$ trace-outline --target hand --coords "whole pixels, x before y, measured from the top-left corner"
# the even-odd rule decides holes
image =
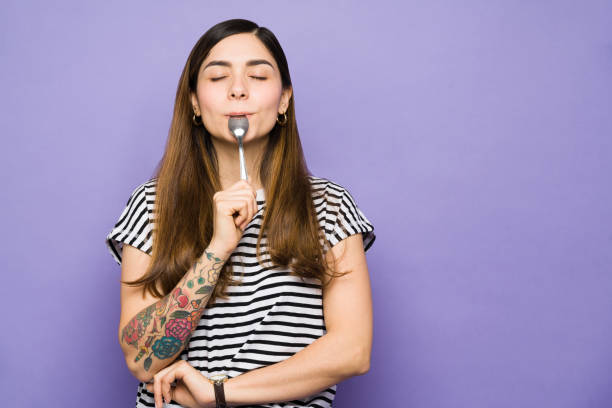
[[[256,192],[251,184],[249,177],[249,181],[241,180],[234,184],[228,189],[216,192],[213,197],[213,236],[210,243],[211,249],[216,249],[220,251],[222,256],[231,254],[238,244],[246,227],[257,211]],[[233,216],[237,213],[236,217]]]
[[[147,391],[154,393],[155,405],[156,408],[163,408],[163,399],[167,404],[172,400],[185,407],[192,408],[210,408],[216,406],[213,385],[206,379],[202,373],[193,367],[184,360],[180,359],[161,370],[154,375],[153,384],[146,384]],[[172,388],[171,383],[176,382],[176,386]]]

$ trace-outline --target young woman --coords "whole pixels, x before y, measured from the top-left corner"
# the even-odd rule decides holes
[[[311,175],[306,166],[296,124],[292,86],[285,55],[273,33],[248,20],[236,19],[216,24],[200,38],[189,55],[178,85],[174,113],[165,152],[153,178],[135,188],[116,224],[105,240],[122,271],[119,340],[129,369],[139,381],[136,407],[162,406],[164,401],[173,407],[247,406],[252,407],[331,407],[339,381],[368,372],[372,339],[372,304],[365,252],[375,240],[373,227],[345,188],[329,180]],[[228,119],[237,115],[247,115],[249,126],[243,140],[249,180],[241,180],[237,141],[228,128]]]

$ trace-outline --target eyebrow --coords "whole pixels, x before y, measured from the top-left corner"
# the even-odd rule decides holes
[[[246,62],[246,66],[253,66],[262,64],[266,64],[273,68],[274,69],[273,65],[268,61],[264,59],[253,59],[255,60],[250,60]],[[231,67],[231,63],[227,61],[217,60],[213,60],[208,63],[203,69],[204,70],[209,67],[212,66],[218,65],[219,66]]]

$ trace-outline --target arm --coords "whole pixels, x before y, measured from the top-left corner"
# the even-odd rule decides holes
[[[361,234],[354,234],[336,244],[328,253],[337,259],[337,266],[340,271],[352,270],[352,272],[339,278],[334,278],[323,292],[323,305],[327,333],[288,359],[275,364],[257,369],[229,379],[224,385],[227,405],[258,404],[285,401],[303,398],[317,393],[352,376],[365,374],[369,369],[370,354],[372,341],[372,307],[370,283]]]
[[[134,288],[122,284],[121,295],[122,309],[120,323],[119,340],[129,369],[139,380],[145,382],[150,381],[155,373],[172,363],[184,348],[197,325],[204,309],[217,282],[220,270],[230,254],[226,252],[209,247],[187,272],[170,293],[157,301],[147,293],[143,295],[142,287]],[[142,275],[150,263],[150,256],[128,245],[124,245],[122,269],[122,280],[132,280]]]

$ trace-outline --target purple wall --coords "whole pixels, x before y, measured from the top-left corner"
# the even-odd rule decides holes
[[[377,230],[377,240],[368,255],[374,297],[375,329],[371,372],[339,385],[337,407],[612,407],[612,17],[610,1],[503,2],[463,1],[291,2],[9,1],[4,1],[0,12],[1,130],[0,169],[2,176],[0,257],[2,270],[1,296],[4,332],[0,345],[0,384],[3,407],[133,406],[137,382],[126,369],[117,339],[120,270],[104,245],[104,237],[112,227],[133,188],[150,176],[164,149],[179,74],[196,39],[213,24],[235,16],[251,19],[275,32],[287,54],[293,80],[299,127],[311,171],[346,186]]]

